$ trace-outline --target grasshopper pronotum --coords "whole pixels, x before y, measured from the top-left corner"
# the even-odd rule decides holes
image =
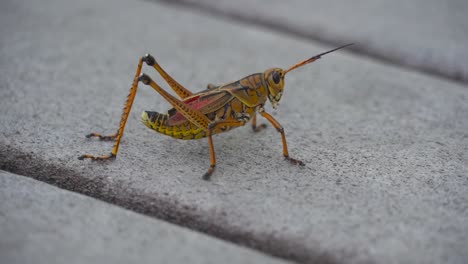
[[[284,130],[281,124],[265,111],[264,106],[267,98],[275,109],[283,94],[284,80],[285,75],[292,70],[319,59],[324,55],[351,45],[347,44],[298,63],[285,70],[278,68],[271,68],[262,73],[256,73],[245,77],[237,81],[217,86],[209,84],[206,90],[195,93],[189,91],[167,74],[150,54],[143,56],[139,61],[133,83],[126,101],[117,133],[107,136],[96,133],[87,134],[87,138],[98,137],[102,140],[116,140],[110,155],[96,156],[86,154],[79,157],[80,160],[87,158],[94,160],[103,160],[112,159],[116,157],[127,119],[129,115],[137,90],[139,82],[149,85],[174,107],[165,114],[158,113],[153,111],[144,111],[141,118],[143,123],[148,127],[162,134],[179,139],[198,139],[207,137],[210,151],[210,167],[202,178],[208,180],[214,171],[216,164],[216,158],[212,139],[212,135],[224,132],[244,125],[251,119],[253,131],[257,132],[265,128],[265,123],[257,127],[256,116],[257,112],[269,121],[281,135],[282,139],[284,157],[294,165],[305,165],[302,161],[290,157],[287,146]],[[181,99],[177,98],[170,94],[153,81],[148,75],[140,73],[144,62],[153,67],[161,75]]]

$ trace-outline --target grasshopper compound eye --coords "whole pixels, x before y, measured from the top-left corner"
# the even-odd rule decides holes
[[[274,71],[272,77],[275,84],[279,84],[280,80],[280,76],[278,72],[275,71],[275,73]]]

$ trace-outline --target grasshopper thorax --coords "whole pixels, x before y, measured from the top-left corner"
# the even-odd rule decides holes
[[[283,94],[284,80],[285,73],[283,69],[277,68],[272,68],[265,71],[263,76],[265,83],[267,87],[268,94],[268,98],[274,108],[276,108]]]

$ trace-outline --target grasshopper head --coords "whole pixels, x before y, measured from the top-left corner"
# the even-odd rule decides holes
[[[342,46],[319,54],[298,63],[285,70],[278,68],[272,68],[265,71],[264,74],[265,83],[267,84],[268,92],[268,98],[272,104],[274,109],[276,108],[281,98],[283,92],[284,84],[284,78],[287,73],[295,69],[315,61],[319,59],[324,55],[330,53],[348,46],[352,45],[354,44],[347,44]]]
[[[273,68],[266,70],[264,73],[265,83],[267,84],[268,92],[268,98],[271,103],[272,103],[274,109],[275,108],[276,108],[282,96],[284,84],[284,78],[285,74],[284,70],[283,70],[279,68]]]

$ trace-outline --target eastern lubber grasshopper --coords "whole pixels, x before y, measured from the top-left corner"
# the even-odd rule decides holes
[[[165,114],[149,111],[144,111],[141,118],[143,123],[148,127],[160,133],[179,139],[191,140],[207,137],[210,151],[210,167],[202,178],[208,180],[214,171],[216,164],[215,152],[212,139],[212,135],[228,131],[236,127],[243,126],[251,119],[253,131],[257,132],[265,128],[265,124],[257,126],[256,114],[257,112],[268,120],[277,130],[281,134],[283,147],[283,155],[287,160],[296,165],[305,165],[302,161],[290,157],[287,146],[284,130],[280,123],[264,110],[264,106],[267,98],[275,109],[283,94],[284,80],[285,75],[292,70],[319,59],[324,55],[353,44],[347,44],[298,63],[285,70],[278,68],[271,68],[262,73],[256,73],[243,78],[237,81],[218,86],[209,84],[206,90],[195,93],[190,92],[166,73],[151,55],[147,54],[139,60],[132,86],[126,101],[117,133],[107,136],[96,133],[87,134],[87,138],[98,137],[102,140],[116,140],[110,155],[96,156],[86,154],[79,157],[80,160],[87,158],[94,160],[103,160],[112,159],[116,157],[127,119],[136,94],[139,82],[149,85],[170,103],[174,107]],[[146,74],[140,74],[144,62],[155,69],[166,81],[181,99],[176,98],[158,85]]]

